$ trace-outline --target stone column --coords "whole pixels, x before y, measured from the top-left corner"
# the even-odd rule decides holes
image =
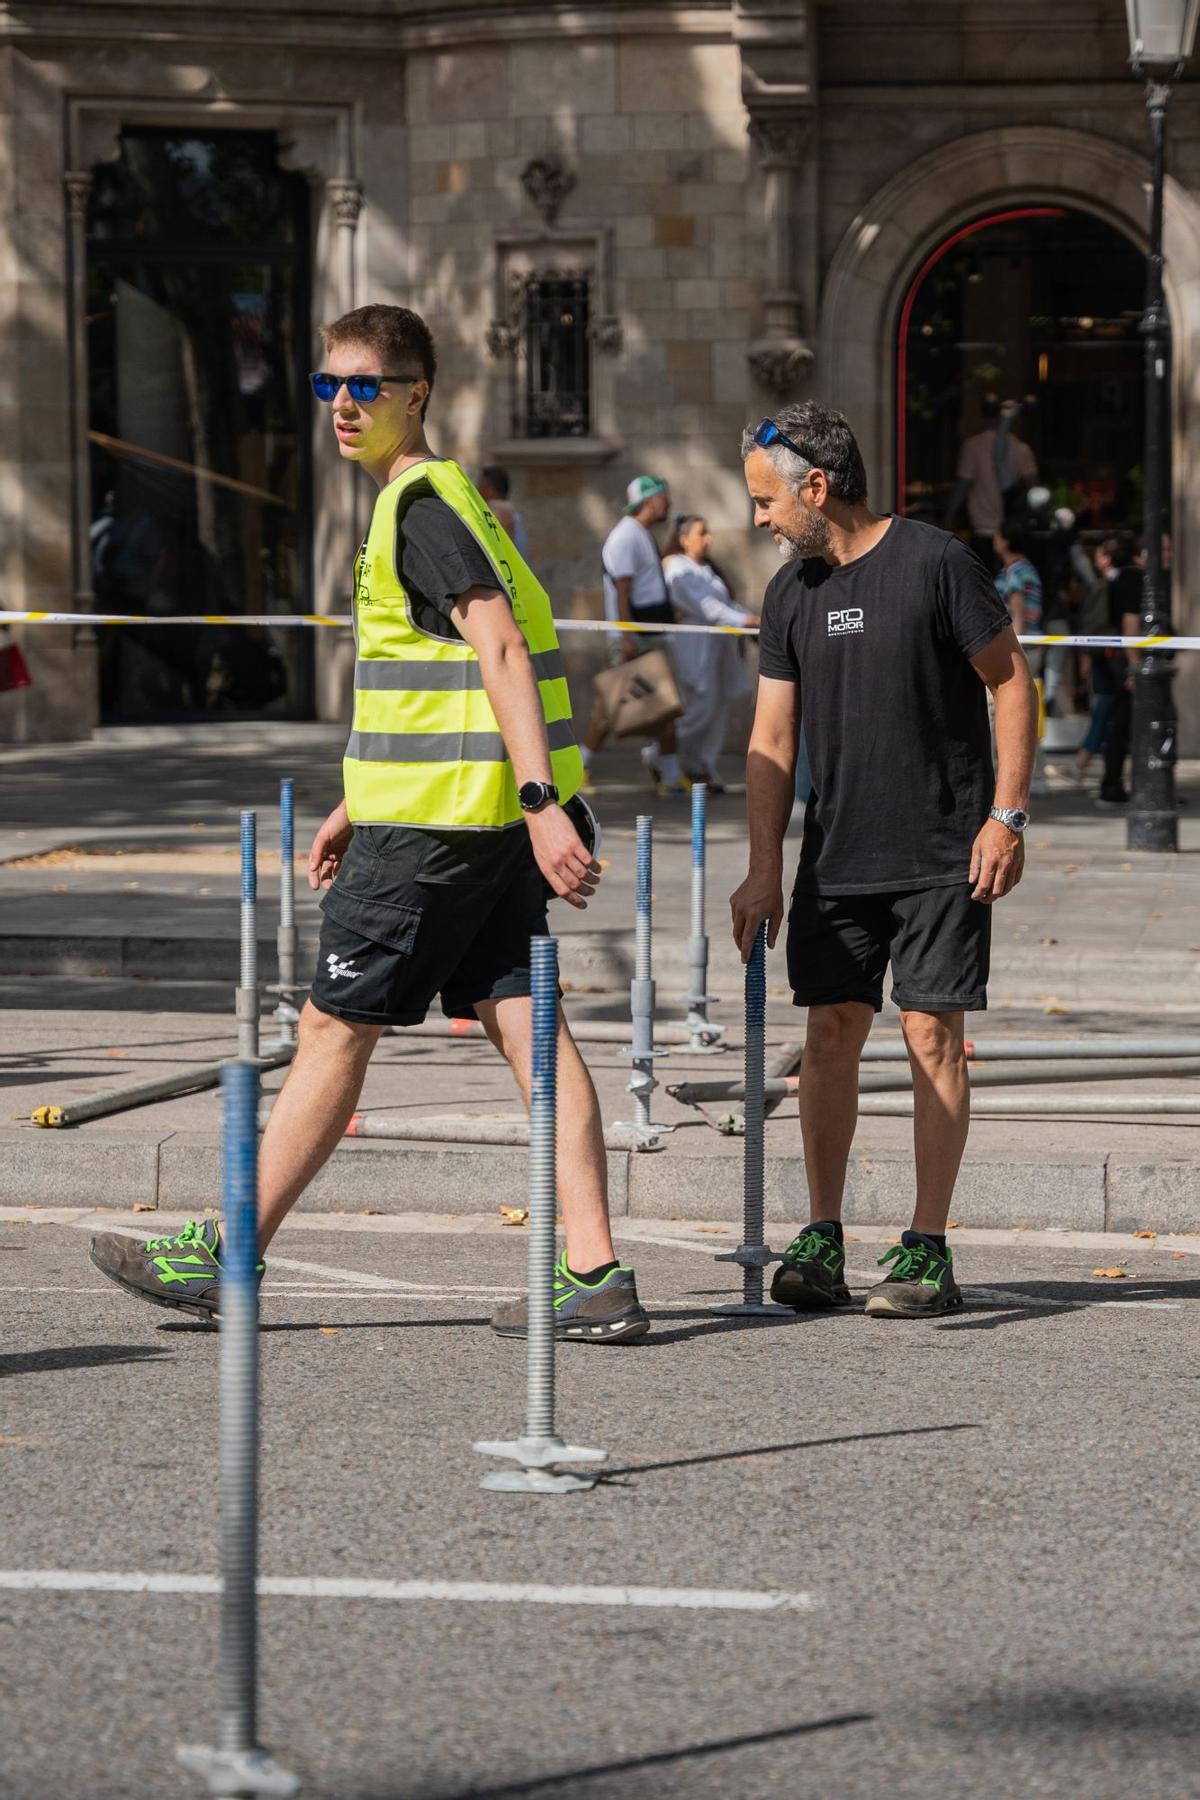
[[[763,174],[763,205],[766,236],[763,305],[763,335],[747,352],[754,375],[776,398],[787,398],[813,363],[813,352],[804,335],[804,310],[797,272],[796,213],[801,172],[810,153],[813,134],[811,118],[800,114],[764,113],[750,118],[750,137]]]
[[[339,177],[326,180],[326,192],[336,221],[337,239],[335,262],[339,312],[351,311],[355,304],[356,276],[356,242],[357,226],[363,203],[363,189],[360,181]]]

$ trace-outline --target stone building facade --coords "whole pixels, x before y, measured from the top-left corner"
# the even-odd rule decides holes
[[[0,332],[7,349],[0,474],[5,604],[86,612],[96,603],[97,442],[176,477],[205,460],[194,441],[184,457],[99,428],[89,261],[104,253],[96,194],[132,134],[268,133],[278,169],[305,185],[303,362],[316,367],[310,327],[370,298],[412,305],[433,323],[441,354],[432,437],[468,467],[504,462],[533,536],[533,557],[562,617],[599,613],[599,545],[633,473],[663,472],[681,503],[710,517],[720,558],[751,597],[776,563],[751,531],[739,460],[739,430],[784,397],[812,393],[845,409],[860,433],[876,505],[906,504],[898,469],[897,320],[920,270],[972,220],[1063,214],[1098,220],[1140,253],[1147,238],[1147,135],[1142,93],[1129,72],[1122,0],[1009,0],[1004,8],[952,0],[640,0],[240,0],[11,0],[0,20]],[[1200,112],[1186,81],[1172,99],[1166,247],[1173,350],[1175,608],[1180,627],[1199,629],[1190,583],[1200,563],[1200,342]],[[234,459],[193,480],[291,510],[295,583],[258,599],[225,591],[227,608],[342,611],[370,496],[339,463],[319,408],[304,407],[285,495],[269,493],[280,467]],[[98,644],[90,629],[20,628],[34,687],[0,697],[0,738],[85,735],[99,717]],[[349,643],[334,632],[318,634],[309,680],[292,694],[293,709],[336,718],[347,706]],[[1180,678],[1181,713],[1196,715],[1200,674]],[[134,330],[123,353],[132,408],[140,337]],[[244,557],[248,570],[270,562],[260,534]],[[578,675],[593,648],[570,644]]]

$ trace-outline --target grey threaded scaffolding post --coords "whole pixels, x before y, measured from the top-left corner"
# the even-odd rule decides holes
[[[238,1056],[241,1061],[256,1062],[259,1054],[259,1003],[257,969],[256,902],[256,813],[246,808],[240,815],[241,879],[240,977],[235,996],[235,1013],[238,1029]]]
[[[765,1109],[764,1104],[766,983],[765,978],[766,922],[759,924],[745,974],[745,1130],[743,1148],[743,1241],[736,1251],[717,1255],[715,1261],[740,1263],[743,1271],[743,1300],[739,1303],[716,1308],[722,1313],[761,1315],[779,1314],[783,1309],[763,1301],[763,1267],[781,1259],[764,1244]]]
[[[559,1493],[591,1488],[595,1477],[558,1472],[560,1462],[603,1462],[606,1452],[566,1444],[556,1432],[554,1384],[555,1336],[553,1289],[555,1256],[558,1003],[558,943],[552,936],[531,939],[532,1001],[532,1053],[529,1154],[529,1204],[527,1362],[527,1403],[524,1435],[513,1441],[483,1441],[473,1446],[481,1454],[514,1460],[522,1467],[489,1473],[480,1483],[485,1489],[510,1492]]]
[[[184,1746],[176,1753],[183,1766],[207,1780],[211,1794],[230,1800],[259,1795],[290,1796],[299,1792],[298,1779],[277,1766],[257,1742],[257,1594],[258,1422],[257,1125],[260,1076],[254,1062],[241,1060],[223,1066],[222,1180],[223,1200],[220,1314],[219,1437],[220,1554],[222,1582],[218,1688],[220,1709],[217,1747]]]
[[[632,1048],[621,1053],[633,1062],[627,1090],[634,1097],[634,1116],[632,1122],[620,1122],[612,1128],[627,1138],[634,1150],[655,1148],[659,1134],[673,1130],[673,1126],[650,1123],[650,1096],[658,1085],[652,1068],[657,1054],[654,1045],[655,984],[652,977],[652,910],[653,816],[638,814],[636,822],[636,869],[635,966],[630,988]]]
[[[717,1042],[724,1028],[710,1022],[708,1016],[709,995],[707,991],[709,942],[706,932],[705,899],[707,805],[707,784],[698,781],[691,788],[691,838],[692,860],[690,933],[688,943],[689,989],[686,997],[689,1034],[688,1054],[720,1054],[724,1047]]]
[[[277,991],[279,998],[273,1014],[282,1042],[295,1044],[297,1037],[298,1014],[295,1004],[298,934],[295,918],[294,822],[294,782],[292,778],[282,778],[280,784],[280,844],[281,858],[280,913],[277,931]]]

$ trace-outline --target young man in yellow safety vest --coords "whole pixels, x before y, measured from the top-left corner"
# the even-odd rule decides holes
[[[317,969],[301,1019],[297,1053],[264,1135],[260,1156],[259,1253],[340,1141],[355,1109],[371,1054],[386,1026],[418,1024],[437,995],[450,1017],[478,1018],[529,1098],[531,1058],[530,938],[547,932],[547,890],[582,909],[599,881],[594,821],[578,794],[583,770],[548,596],[460,467],[430,450],[423,427],[437,369],[434,343],[425,322],[406,308],[371,304],[323,328],[327,366],[311,378],[315,395],[328,405],[342,460],[363,466],[381,490],[355,568],[356,667],[353,724],[344,762],[344,797],[318,831],[310,855],[309,886],[325,892]],[[614,1258],[608,1220],[605,1155],[596,1090],[560,1015],[558,1177],[567,1240],[554,1279],[557,1335],[608,1343],[641,1337],[649,1328],[632,1273]],[[210,1317],[219,1306],[221,1241],[215,1221],[145,1244],[109,1233],[92,1241],[92,1260],[106,1275],[140,1298]],[[524,1336],[527,1310],[523,1300],[500,1309],[492,1326],[504,1335]]]

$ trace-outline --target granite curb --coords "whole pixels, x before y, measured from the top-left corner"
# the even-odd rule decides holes
[[[1200,1229],[1200,1158],[1096,1150],[1035,1157],[967,1152],[954,1206],[957,1224],[972,1227],[1167,1232]],[[6,1191],[23,1204],[200,1210],[213,1206],[219,1190],[219,1141],[215,1135],[136,1128],[121,1130],[40,1131],[25,1126],[0,1131],[0,1150],[7,1172]],[[352,1142],[343,1144],[300,1201],[301,1211],[484,1214],[526,1202],[526,1153],[523,1148]],[[725,1221],[741,1215],[741,1159],[735,1155],[672,1154],[669,1150],[642,1154],[608,1153],[612,1213],[618,1217]],[[913,1188],[911,1155],[900,1151],[856,1151],[851,1155],[846,1220],[866,1225],[903,1225],[910,1215]],[[802,1157],[767,1153],[764,1204],[768,1222],[790,1222],[805,1211],[806,1187]]]

